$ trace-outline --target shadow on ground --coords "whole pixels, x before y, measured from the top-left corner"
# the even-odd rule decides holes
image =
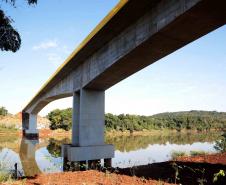
[[[139,166],[131,168],[117,169],[116,170],[117,173],[125,175],[143,177],[141,178],[150,179],[161,180],[166,182],[187,185],[222,185],[226,185],[226,176],[218,175],[217,181],[213,183],[214,175],[215,174],[217,174],[220,170],[224,170],[224,173],[226,173],[226,165],[218,164],[203,163],[185,162],[178,162],[170,161],[168,162],[156,163],[147,165]]]

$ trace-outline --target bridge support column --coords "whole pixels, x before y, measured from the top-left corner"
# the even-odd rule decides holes
[[[22,113],[22,122],[23,136],[29,139],[36,139],[38,138],[37,121],[37,116],[36,114]]]
[[[105,91],[100,91],[83,89],[78,92],[74,93],[73,100],[73,115],[72,138],[72,145],[67,145],[63,147],[63,153],[66,154],[66,158],[70,161],[81,161],[96,160],[108,158],[114,158],[114,146],[105,144],[104,141],[105,108]]]

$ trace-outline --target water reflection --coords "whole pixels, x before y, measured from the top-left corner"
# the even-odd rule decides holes
[[[106,143],[113,143],[116,149],[115,157],[112,161],[112,167],[125,167],[169,160],[173,151],[183,151],[188,152],[192,150],[202,150],[208,152],[215,152],[214,146],[215,142],[222,133],[194,134],[172,133],[170,134],[159,134],[148,136],[131,136],[109,137],[106,138]],[[44,172],[48,173],[55,172],[59,172],[65,170],[72,170],[72,166],[74,170],[81,170],[81,166],[92,168],[97,168],[100,163],[100,160],[96,160],[71,164],[71,166],[63,166],[63,164],[69,164],[69,161],[64,161],[62,156],[61,149],[62,144],[71,143],[70,139],[66,138],[60,139],[48,138],[37,140],[28,140],[23,138],[13,137],[15,138],[9,137],[8,140],[5,136],[0,138],[0,162],[0,170],[13,170],[16,162],[18,165],[18,169],[22,175],[31,176]],[[101,164],[104,165],[103,159]]]
[[[22,138],[20,146],[20,149],[19,154],[23,169],[24,175],[27,176],[33,176],[41,173],[41,171],[38,166],[35,158],[36,146],[39,142],[38,140],[30,140],[23,138]]]
[[[115,147],[115,149],[121,152],[127,152],[139,150],[148,148],[149,145],[159,144],[166,145],[167,143],[174,144],[178,144],[182,145],[187,144],[192,144],[196,142],[213,142],[217,140],[219,138],[220,134],[216,132],[208,133],[198,133],[200,134],[194,133],[173,133],[159,134],[144,136],[132,136],[134,135],[129,136],[109,137],[106,138],[106,143],[112,143]]]
[[[61,157],[61,145],[66,144],[71,142],[70,139],[66,138],[59,140],[52,138],[49,139],[49,145],[48,143],[47,148],[48,152],[52,155],[52,157],[58,158],[56,157]]]

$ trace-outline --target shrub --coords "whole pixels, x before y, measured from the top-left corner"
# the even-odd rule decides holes
[[[186,156],[186,153],[181,151],[174,151],[173,153],[172,151],[171,157],[173,160],[178,159],[176,158],[180,157]]]
[[[2,116],[6,116],[8,114],[8,110],[4,107],[0,107],[0,115]]]

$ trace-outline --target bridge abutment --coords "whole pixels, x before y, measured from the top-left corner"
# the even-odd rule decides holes
[[[105,92],[97,90],[81,89],[80,91],[73,94],[73,107],[72,141],[72,145],[65,145],[61,148],[65,158],[70,161],[86,161],[103,159],[114,158],[114,145],[109,145],[104,143],[105,108]]]
[[[40,136],[39,135],[37,128],[37,114],[26,113],[22,113],[22,122],[23,136],[29,139],[36,139]]]

